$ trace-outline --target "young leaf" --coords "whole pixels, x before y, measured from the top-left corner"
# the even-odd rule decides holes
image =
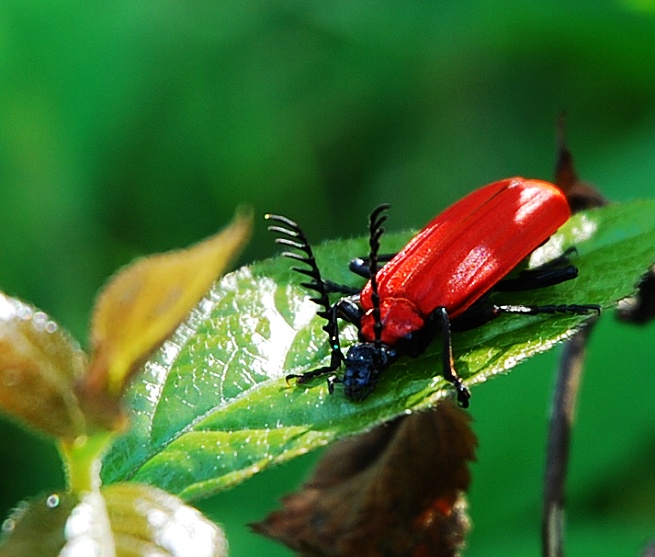
[[[199,511],[184,504],[180,499],[153,487],[136,484],[116,484],[100,490],[106,502],[108,515],[115,543],[117,556],[126,555],[145,556],[156,555],[169,555],[173,557],[227,557],[227,541],[221,529],[202,515]]]
[[[286,374],[305,372],[325,364],[329,354],[321,319],[315,317],[316,308],[285,260],[278,258],[240,269],[219,282],[145,368],[144,376],[128,391],[133,413],[131,429],[114,444],[104,463],[103,478],[106,483],[129,479],[156,485],[186,498],[205,496],[239,482],[271,463],[283,461],[344,436],[365,431],[406,412],[426,408],[450,393],[451,388],[440,375],[439,342],[417,359],[402,359],[383,376],[374,393],[360,404],[346,400],[338,388],[332,397],[322,379],[300,387],[286,385]],[[536,265],[574,244],[578,249],[574,262],[580,268],[579,278],[550,288],[514,294],[496,294],[498,303],[550,304],[555,303],[599,304],[606,309],[633,291],[636,283],[655,258],[655,200],[607,207],[574,216],[534,257]],[[509,315],[475,330],[453,336],[456,369],[470,386],[507,371],[528,356],[544,351],[574,332],[585,317],[576,316],[523,316]],[[347,262],[355,255],[367,254],[366,240],[330,242],[314,250],[326,278],[361,286],[362,280],[347,274]],[[383,251],[394,251],[405,243],[410,234],[383,236]],[[343,326],[344,349],[356,338],[353,327]]]
[[[250,214],[240,213],[225,230],[190,248],[147,257],[125,268],[114,277],[99,296],[93,315],[91,330],[92,357],[90,367],[79,390],[85,405],[85,411],[101,427],[112,429],[119,427],[122,417],[119,406],[120,397],[128,381],[149,354],[156,350],[178,325],[235,256],[250,233]]]
[[[37,555],[45,557],[56,557],[80,552],[100,557],[112,557],[114,553],[114,544],[103,498],[96,492],[88,492],[82,496],[67,494],[51,494],[47,496],[37,496],[21,503],[3,523],[3,536],[0,542],[0,553],[5,557],[24,557],[30,555]]]
[[[0,408],[11,416],[25,424],[49,435],[62,438],[74,439],[85,431],[86,425],[74,387],[86,369],[86,357],[74,340],[44,313],[18,300],[0,293]]]
[[[135,484],[117,484],[100,491],[92,491],[80,495],[60,494],[37,497],[22,503],[3,524],[3,536],[0,542],[0,554],[4,557],[24,557],[38,555],[44,557],[58,557],[62,555],[91,555],[99,557],[145,557],[156,555],[175,557],[226,557],[227,544],[223,533],[217,526],[177,498],[152,487]]]
[[[75,506],[80,502],[76,496],[53,494],[46,496],[38,496],[19,503],[2,525],[2,535],[0,539],[0,554],[4,557],[23,557],[33,555],[38,555],[44,557],[58,557],[66,541],[65,532],[65,525]]]

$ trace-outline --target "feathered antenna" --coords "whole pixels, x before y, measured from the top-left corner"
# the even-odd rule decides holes
[[[327,321],[322,328],[328,335],[331,351],[331,364],[303,374],[291,374],[286,377],[287,381],[294,378],[300,383],[306,382],[312,378],[336,370],[344,359],[340,345],[336,306],[330,304],[328,296],[328,287],[332,284],[323,280],[317,265],[312,249],[306,236],[297,223],[285,217],[278,215],[267,214],[264,218],[279,223],[268,227],[269,231],[284,235],[276,239],[276,243],[299,250],[301,253],[286,251],[282,253],[283,256],[305,264],[310,268],[295,267],[291,269],[311,278],[311,282],[301,282],[302,286],[318,294],[309,299],[321,308],[316,314]],[[331,393],[334,387],[334,383],[338,381],[334,375],[327,381]]]
[[[265,219],[279,223],[268,227],[269,231],[284,235],[275,239],[275,243],[293,248],[301,252],[283,251],[283,256],[307,265],[309,268],[293,266],[292,270],[310,278],[311,282],[302,282],[301,286],[318,293],[309,299],[321,308],[316,314],[327,320],[328,324],[323,327],[326,332],[331,333],[330,326],[332,320],[330,316],[331,312],[331,306],[325,284],[319,270],[309,241],[300,227],[297,223],[283,216],[271,214],[266,214]]]
[[[371,300],[373,307],[374,331],[374,341],[376,346],[380,346],[383,326],[381,319],[380,304],[380,299],[378,289],[377,277],[379,257],[380,238],[384,231],[383,224],[387,219],[387,215],[383,214],[390,206],[389,204],[382,204],[374,209],[369,218],[369,244],[370,248],[369,259],[369,265],[371,288],[372,293]]]

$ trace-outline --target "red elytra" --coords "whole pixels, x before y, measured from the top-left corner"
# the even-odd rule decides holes
[[[472,192],[438,215],[377,273],[377,279],[382,327],[381,342],[393,345],[413,331],[421,328],[426,318],[436,307],[444,306],[451,320],[460,315],[511,271],[527,256],[550,237],[570,216],[570,209],[563,192],[554,185],[544,181],[516,177],[495,182]],[[371,281],[361,291],[359,302],[364,312],[361,323],[360,336],[369,342],[375,339]]]
[[[455,370],[452,356],[451,327],[459,331],[479,326],[505,313],[527,315],[565,313],[575,314],[600,313],[599,305],[548,305],[544,306],[496,305],[490,302],[489,295],[494,291],[526,290],[554,285],[575,278],[579,271],[568,262],[567,253],[535,269],[524,271],[516,278],[504,278],[536,248],[547,240],[571,215],[565,195],[555,185],[542,181],[517,177],[499,181],[476,190],[438,215],[378,271],[380,239],[388,205],[380,205],[369,217],[369,265],[359,258],[351,261],[351,270],[370,279],[362,290],[323,280],[309,243],[303,231],[294,221],[278,215],[266,216],[280,224],[268,228],[285,236],[275,241],[302,252],[283,252],[285,256],[308,265],[308,269],[293,267],[312,281],[301,284],[317,294],[310,299],[322,308],[317,314],[327,321],[323,328],[328,336],[331,349],[330,365],[300,374],[289,374],[287,380],[294,378],[302,384],[315,377],[328,374],[328,389],[333,392],[335,383],[343,383],[346,396],[354,400],[362,400],[370,394],[382,373],[401,356],[415,357],[423,352],[438,333],[442,339],[442,375],[455,386],[460,404],[466,408],[470,394]],[[346,355],[341,351],[338,323],[339,317],[358,326],[360,343],[350,346]],[[332,304],[327,296],[333,292],[349,294]],[[343,377],[338,377],[334,372],[344,363]]]

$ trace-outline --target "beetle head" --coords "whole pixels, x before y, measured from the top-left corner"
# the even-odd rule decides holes
[[[387,345],[366,342],[350,346],[345,359],[345,370],[342,381],[345,395],[352,400],[360,401],[366,398],[373,390],[381,372],[387,369],[396,357],[396,351]]]

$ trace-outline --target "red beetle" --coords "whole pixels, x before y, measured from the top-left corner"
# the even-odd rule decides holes
[[[534,269],[523,271],[518,278],[506,279],[506,275],[550,237],[571,215],[565,195],[554,185],[547,182],[516,177],[499,181],[474,191],[437,216],[378,271],[379,262],[389,258],[379,255],[379,242],[388,204],[379,206],[370,216],[370,254],[368,260],[356,259],[351,262],[351,270],[370,279],[361,291],[322,279],[310,246],[303,232],[295,222],[277,215],[265,216],[280,223],[268,229],[285,235],[275,241],[303,252],[285,252],[284,255],[307,264],[310,268],[293,268],[313,280],[302,285],[318,293],[312,300],[322,308],[318,314],[327,320],[324,330],[328,333],[332,350],[330,365],[299,375],[288,375],[301,384],[318,375],[329,374],[328,383],[331,393],[336,382],[343,382],[347,397],[361,401],[372,391],[382,372],[402,355],[414,356],[420,355],[439,332],[443,337],[443,374],[456,388],[460,405],[467,407],[470,394],[453,367],[450,330],[463,330],[478,326],[504,313],[536,314],[541,313],[565,313],[582,314],[601,311],[599,305],[506,306],[490,304],[488,298],[492,291],[521,290],[553,285],[576,277],[578,272],[564,254],[553,261]],[[340,347],[337,321],[340,317],[358,326],[360,343],[352,345],[344,357]],[[330,292],[349,294],[332,305],[328,298]],[[338,378],[334,373],[343,362],[345,366],[344,378]]]

